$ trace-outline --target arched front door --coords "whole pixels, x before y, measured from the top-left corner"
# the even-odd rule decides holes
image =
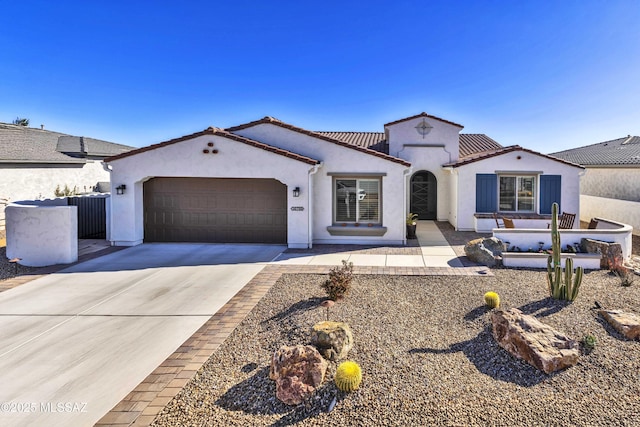
[[[418,220],[437,220],[437,183],[435,175],[428,171],[419,171],[412,176],[410,186],[410,212],[418,214]]]

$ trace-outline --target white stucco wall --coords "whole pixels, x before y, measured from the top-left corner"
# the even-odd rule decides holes
[[[447,152],[445,159],[440,165],[451,161],[458,161],[459,151],[459,133],[462,128],[439,120],[428,117],[424,119],[432,127],[428,134],[423,137],[415,128],[422,123],[423,117],[418,117],[413,119],[404,121],[393,125],[385,126],[385,131],[388,138],[389,148],[389,153],[394,156],[406,159],[411,162],[415,169],[416,163],[422,160],[426,160],[423,155],[424,152],[418,151],[414,153],[405,153],[406,145],[423,145],[427,146],[444,145],[440,150]]]
[[[35,204],[11,204],[6,207],[7,247],[7,258],[21,258],[20,264],[37,267],[59,264],[68,264],[78,261],[78,237],[77,206],[55,206],[55,200],[51,203]]]
[[[581,181],[581,193],[584,195],[635,202],[640,202],[640,167],[617,167],[605,168],[587,167],[586,171]]]
[[[0,199],[6,199],[11,202],[55,197],[55,190],[58,185],[64,190],[65,184],[72,190],[75,185],[80,192],[91,192],[98,182],[109,182],[109,174],[102,166],[102,162],[89,160],[83,164],[53,164],[49,165],[39,164],[0,164]],[[2,209],[4,205],[0,204],[0,218],[3,214]]]
[[[110,239],[114,245],[127,246],[141,244],[144,238],[144,225],[143,182],[154,177],[243,178],[273,178],[288,186],[288,242],[290,247],[305,247],[309,245],[309,225],[308,176],[314,166],[245,144],[218,136],[206,135],[168,145],[113,161],[109,163],[112,168],[111,179],[112,190]],[[207,149],[211,141],[218,154],[204,154],[202,149]],[[116,195],[115,187],[122,184],[126,185],[125,195]],[[292,197],[292,190],[299,186],[302,194],[297,198]],[[291,206],[302,206],[304,211],[290,211]]]
[[[580,195],[581,213],[580,219],[583,221],[589,221],[593,218],[599,217],[616,221],[627,224],[633,227],[633,234],[640,235],[640,202],[636,202],[623,200],[585,195]],[[634,185],[637,190],[640,186],[640,180]]]
[[[422,171],[429,171],[435,175],[437,183],[437,221],[448,221],[452,214],[451,174],[441,168],[443,164],[458,160],[459,154],[459,133],[462,128],[439,120],[426,117],[424,121],[432,127],[428,134],[423,137],[415,127],[422,123],[424,117],[418,117],[413,119],[400,122],[396,124],[385,126],[385,130],[388,140],[390,154],[408,161],[412,164],[412,174]],[[407,179],[407,206],[410,202],[410,175]]]
[[[457,174],[459,193],[457,200],[457,215],[453,217],[452,223],[457,230],[462,231],[474,230],[476,223],[474,217],[476,205],[476,174],[489,174],[510,173],[526,175],[530,174],[561,175],[562,194],[561,199],[561,211],[576,213],[578,218],[580,214],[580,176],[582,169],[538,155],[524,151],[514,151],[458,167],[453,169],[453,173]],[[539,200],[540,196],[540,181],[539,177],[536,181],[537,188],[536,213],[540,212]]]
[[[313,184],[313,243],[388,244],[403,244],[405,240],[405,220],[406,212],[405,197],[405,174],[409,167],[382,158],[319,139],[271,124],[260,124],[234,133],[317,159],[323,162],[322,168],[312,176]],[[348,173],[355,174],[386,174],[382,179],[382,207],[381,212],[382,226],[387,227],[387,232],[382,236],[338,236],[330,234],[327,227],[334,225],[333,220],[333,177]]]

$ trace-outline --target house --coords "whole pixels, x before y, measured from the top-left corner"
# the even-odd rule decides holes
[[[108,183],[110,175],[101,162],[104,158],[131,150],[133,147],[112,143],[91,138],[74,136],[46,130],[4,123],[0,123],[0,229],[4,229],[4,208],[6,204],[14,201],[38,199],[55,197],[56,188],[63,192],[66,185],[68,189],[83,193],[95,191],[100,183]],[[109,189],[108,185],[103,185],[107,192]]]
[[[634,229],[634,234],[640,233],[640,137],[628,135],[624,137],[564,151],[553,153],[552,156],[582,165],[587,169],[581,180],[581,193],[580,197],[581,211],[580,220],[587,221],[595,217],[606,218],[631,225]]]
[[[417,213],[420,219],[448,221],[458,230],[489,230],[495,226],[491,212],[501,211],[528,221],[548,220],[552,201],[561,203],[563,210],[579,211],[579,180],[581,166],[516,146],[504,147],[485,135],[459,134],[464,126],[424,113],[385,124],[383,132],[313,132],[270,117],[225,129],[211,127],[202,131],[114,156],[105,160],[111,169],[111,186],[122,191],[111,199],[111,240],[114,245],[135,245],[145,242],[248,242],[285,243],[294,249],[329,243],[401,245],[405,243],[405,218],[409,212]]]

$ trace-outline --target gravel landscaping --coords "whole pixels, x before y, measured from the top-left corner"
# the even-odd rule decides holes
[[[640,343],[626,340],[600,319],[593,309],[596,300],[605,308],[617,308],[640,313],[640,279],[630,287],[621,287],[618,279],[604,270],[586,273],[578,299],[570,304],[547,298],[545,271],[495,269],[493,277],[356,276],[351,294],[330,309],[329,320],[345,321],[352,327],[355,344],[348,357],[358,362],[364,371],[361,389],[348,395],[338,391],[332,381],[337,365],[330,362],[325,381],[313,398],[298,406],[288,406],[275,399],[275,384],[267,377],[271,354],[281,345],[308,344],[310,326],[325,318],[325,310],[317,306],[326,296],[319,285],[327,278],[321,275],[286,275],[281,278],[187,385],[153,422],[154,426],[282,426],[295,424],[308,426],[439,425],[461,426],[478,425],[569,425],[573,426],[640,425]],[[496,344],[490,331],[490,312],[484,307],[483,294],[490,290],[500,293],[503,307],[516,307],[578,340],[591,333],[598,339],[595,349],[582,355],[577,365],[558,373],[547,375],[516,359]],[[337,402],[332,412],[326,412],[335,396]]]

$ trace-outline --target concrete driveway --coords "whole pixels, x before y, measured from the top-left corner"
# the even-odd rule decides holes
[[[89,426],[95,423],[170,355],[269,262],[285,250],[286,246],[262,245],[145,244],[100,257],[33,281],[0,294],[0,426],[44,425],[51,426]]]

